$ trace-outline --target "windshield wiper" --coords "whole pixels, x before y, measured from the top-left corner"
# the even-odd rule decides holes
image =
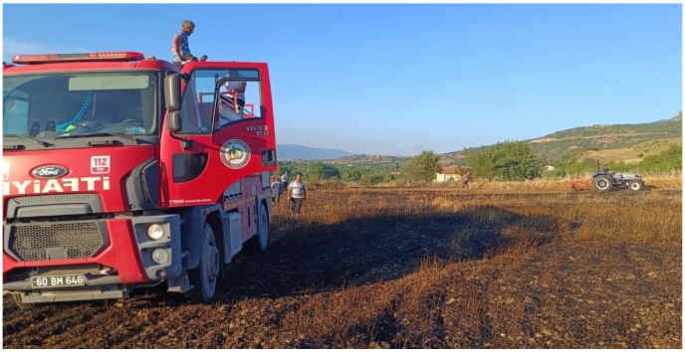
[[[44,147],[50,147],[54,145],[45,141],[35,137],[17,134],[5,134],[4,133],[3,138],[15,138],[20,139],[34,143],[38,144]]]
[[[87,137],[85,138],[97,137],[115,137],[127,140],[138,144],[143,143],[150,143],[142,139],[136,138],[126,134],[113,133],[105,132],[96,132],[92,133],[69,135],[60,135],[54,138],[57,139],[76,138]],[[110,141],[110,140],[102,142],[89,142],[89,145],[93,146],[106,145],[115,145],[120,142],[114,139]]]

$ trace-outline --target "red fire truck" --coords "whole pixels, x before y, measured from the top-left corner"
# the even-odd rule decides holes
[[[13,294],[21,303],[30,303],[120,298],[137,289],[155,287],[192,296],[204,302],[213,300],[222,282],[224,267],[247,245],[262,249],[267,247],[271,214],[269,172],[277,169],[272,98],[267,64],[250,62],[193,62],[180,66],[135,52],[29,55],[14,56],[12,64],[3,64],[3,292]]]

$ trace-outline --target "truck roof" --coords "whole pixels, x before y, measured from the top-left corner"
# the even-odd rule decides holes
[[[179,72],[179,67],[167,61],[157,59],[153,57],[145,58],[139,53],[132,53],[140,55],[133,59],[127,60],[105,59],[92,58],[96,53],[88,54],[59,54],[37,55],[25,55],[15,56],[15,62],[22,62],[18,64],[9,64],[3,63],[3,74],[9,75],[16,74],[44,73],[49,72],[92,71],[150,70],[159,71],[168,71]],[[23,58],[35,58],[37,57],[42,58],[42,61],[37,60],[33,61],[26,59],[27,63],[23,63]],[[79,60],[78,55],[83,55],[85,59]],[[69,59],[58,58],[64,55]],[[89,54],[91,58],[86,58]]]

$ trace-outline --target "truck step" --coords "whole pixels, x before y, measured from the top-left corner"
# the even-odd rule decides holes
[[[168,292],[184,294],[194,289],[196,287],[193,285],[188,284],[188,285],[181,286],[169,287]]]

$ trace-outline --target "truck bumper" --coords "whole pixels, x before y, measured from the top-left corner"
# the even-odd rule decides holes
[[[153,285],[166,279],[184,274],[181,255],[180,232],[180,220],[178,215],[156,215],[105,219],[46,222],[5,223],[3,262],[3,291],[23,293],[23,302],[43,302],[122,297],[127,288]],[[78,286],[41,286],[36,284],[36,277],[50,277],[56,275],[79,275]],[[163,230],[160,238],[152,240],[147,232],[152,224]]]

